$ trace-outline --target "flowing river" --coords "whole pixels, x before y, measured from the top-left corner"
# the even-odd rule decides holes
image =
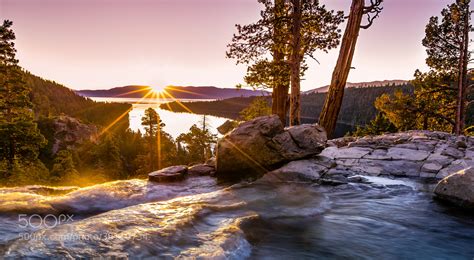
[[[217,258],[240,259],[244,258],[299,259],[311,258],[324,259],[474,259],[474,219],[472,213],[461,212],[432,200],[431,195],[432,184],[427,184],[412,180],[393,180],[381,178],[370,178],[371,183],[348,184],[337,186],[324,186],[308,183],[275,183],[258,181],[253,183],[241,183],[230,186],[219,185],[211,177],[190,177],[184,183],[158,184],[140,180],[117,181],[83,188],[31,186],[0,189],[0,258],[52,258],[128,257],[137,259],[149,257],[172,258]]]

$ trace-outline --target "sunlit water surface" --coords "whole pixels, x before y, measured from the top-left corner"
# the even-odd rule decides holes
[[[141,133],[144,133],[144,126],[141,125],[141,120],[144,115],[146,109],[150,107],[157,111],[161,119],[165,124],[164,130],[175,138],[181,134],[188,132],[190,127],[195,124],[202,125],[203,117],[204,116],[190,113],[179,113],[159,108],[160,104],[175,101],[171,99],[159,99],[147,98],[143,99],[137,98],[114,98],[92,97],[91,100],[102,102],[109,102],[130,103],[133,107],[129,114],[130,129],[134,131],[140,130]],[[213,134],[218,134],[216,129],[228,119],[214,116],[206,116],[206,123]],[[191,100],[182,99],[181,102],[206,101],[212,101],[210,100],[203,100],[189,99]]]
[[[250,258],[289,259],[470,259],[474,258],[474,220],[472,214],[455,210],[432,200],[431,193],[433,186],[411,180],[391,181],[381,178],[371,179],[372,184],[351,184],[334,187],[303,183],[278,183],[258,182],[250,184],[237,184],[229,187],[217,184],[211,177],[192,177],[181,183],[169,184],[156,184],[141,180],[118,181],[79,189],[71,187],[57,191],[54,187],[27,187],[0,189],[0,257],[13,258],[30,257],[49,258],[54,256],[64,258],[118,257],[141,258],[149,257],[172,258],[207,258],[211,257],[235,259]],[[74,221],[51,228],[18,228],[18,217],[19,213],[34,214],[74,214]],[[26,238],[25,233],[32,234]]]

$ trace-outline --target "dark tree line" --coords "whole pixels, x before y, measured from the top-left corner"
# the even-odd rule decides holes
[[[362,126],[370,122],[377,114],[377,110],[374,104],[377,98],[385,94],[391,95],[398,91],[407,95],[413,95],[413,85],[388,85],[379,87],[349,88],[344,93],[342,107],[337,119],[338,127],[336,137],[343,135],[357,126]],[[271,106],[272,97],[250,97],[246,98],[234,98],[214,101],[196,102],[183,102],[189,109],[198,114],[206,114],[238,120],[242,118],[240,112],[249,107],[254,100],[259,99],[266,99],[267,103]],[[323,109],[326,93],[312,93],[301,96],[301,119],[302,123],[315,123],[318,119],[317,115],[319,115]],[[175,102],[161,105],[161,109],[171,109],[172,111],[187,112],[179,104]]]

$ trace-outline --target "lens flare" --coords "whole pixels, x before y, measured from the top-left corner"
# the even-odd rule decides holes
[[[166,90],[165,89],[164,87],[156,86],[150,86],[150,91],[151,91],[157,94],[161,93]]]

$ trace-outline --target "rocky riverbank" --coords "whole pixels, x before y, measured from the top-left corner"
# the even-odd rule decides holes
[[[243,123],[218,141],[217,161],[200,167],[206,167],[208,174],[215,174],[220,180],[255,180],[263,176],[259,181],[316,182],[322,184],[338,185],[354,182],[365,182],[364,176],[384,176],[389,178],[404,177],[412,177],[440,180],[450,175],[474,166],[474,137],[456,136],[443,132],[421,131],[411,131],[377,136],[357,137],[346,137],[327,141],[325,131],[317,125],[303,125],[284,128],[276,116],[266,116]],[[150,178],[156,180],[160,172],[154,172]],[[164,169],[162,173],[170,174],[170,169]],[[465,184],[469,187],[474,187],[474,182]],[[438,196],[443,199],[448,196]],[[447,201],[456,201],[455,198]],[[463,205],[471,205],[464,202]]]
[[[334,178],[342,181],[352,176],[359,175],[401,177],[414,177],[442,179],[451,174],[470,167],[474,167],[474,138],[462,136],[458,137],[442,132],[418,131],[410,131],[399,133],[359,138],[349,137],[327,141],[328,147],[312,158],[291,162],[275,172],[286,172],[290,171],[310,173],[321,177]]]

